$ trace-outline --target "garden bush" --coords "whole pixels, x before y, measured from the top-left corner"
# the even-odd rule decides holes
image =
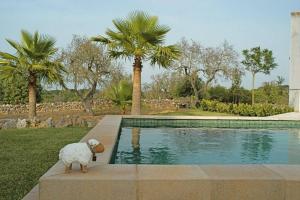
[[[261,117],[275,115],[288,112],[292,112],[293,110],[292,108],[286,105],[270,104],[254,104],[253,106],[249,104],[239,103],[241,104],[236,104],[219,102],[215,100],[211,100],[203,99],[201,102],[200,106],[203,111],[207,111],[225,113],[229,113],[242,116],[256,116]]]

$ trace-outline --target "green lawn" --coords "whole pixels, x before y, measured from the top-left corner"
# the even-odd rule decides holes
[[[0,130],[0,200],[13,200],[22,199],[24,195],[32,189],[38,182],[39,177],[45,173],[58,159],[58,151],[66,144],[79,141],[89,130],[89,128],[50,128],[48,129],[20,129]]]
[[[180,116],[184,115],[191,116],[234,116],[231,114],[224,113],[212,112],[206,111],[202,111],[198,109],[181,109],[177,111],[165,111],[157,113],[154,114],[159,115],[163,115],[176,116],[176,115]]]

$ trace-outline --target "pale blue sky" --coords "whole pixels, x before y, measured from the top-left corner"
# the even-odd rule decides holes
[[[300,10],[300,0],[120,0],[101,1],[97,0],[90,1],[68,0],[0,0],[0,22],[1,26],[0,35],[0,50],[12,52],[5,40],[7,38],[18,40],[21,29],[25,29],[31,32],[38,30],[39,32],[48,34],[56,38],[58,47],[65,47],[70,41],[73,34],[89,36],[93,36],[104,33],[107,27],[112,27],[112,19],[126,16],[130,12],[134,10],[143,10],[150,14],[159,16],[160,22],[167,25],[172,29],[169,33],[167,39],[168,44],[175,43],[184,37],[198,41],[204,45],[209,46],[215,46],[226,40],[236,48],[239,52],[245,48],[249,48],[260,45],[261,47],[273,50],[276,60],[279,65],[269,76],[261,75],[258,76],[256,86],[258,86],[264,81],[274,80],[279,75],[284,77],[288,82],[288,76],[290,37],[290,12]],[[144,82],[150,81],[151,74],[157,73],[161,73],[162,70],[157,67],[153,68],[146,65],[143,70],[143,74],[142,78]],[[243,80],[243,85],[249,89],[251,80],[247,73]],[[131,71],[131,63],[124,63],[126,70]],[[220,82],[222,84],[228,85],[228,83]]]

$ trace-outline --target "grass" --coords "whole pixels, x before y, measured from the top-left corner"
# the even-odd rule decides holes
[[[15,200],[22,199],[38,182],[39,177],[45,173],[58,159],[58,152],[65,144],[79,141],[88,131],[88,128],[49,128],[47,129],[18,129],[0,130],[0,200]]]
[[[164,111],[156,113],[152,113],[158,115],[176,116],[181,116],[185,115],[190,116],[234,116],[231,114],[224,113],[212,112],[206,111],[202,111],[198,109],[179,109],[181,110],[173,111]]]

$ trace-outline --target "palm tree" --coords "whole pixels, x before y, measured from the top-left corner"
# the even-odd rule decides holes
[[[168,27],[163,25],[159,25],[158,21],[158,17],[149,15],[143,12],[135,11],[128,15],[127,19],[118,19],[112,20],[116,30],[107,29],[106,33],[107,37],[99,36],[91,39],[105,44],[108,46],[110,56],[114,58],[123,58],[134,59],[133,68],[133,80],[132,103],[132,107],[131,114],[138,115],[140,114],[141,100],[141,81],[142,61],[150,61],[151,66],[156,64],[162,67],[166,67],[170,66],[173,60],[178,58],[180,54],[179,50],[175,45],[163,46],[166,34],[171,29]]]
[[[37,32],[30,34],[29,32],[22,30],[21,33],[21,41],[20,43],[7,39],[7,42],[16,50],[16,54],[14,55],[0,51],[0,78],[5,79],[9,79],[13,80],[17,76],[23,76],[28,83],[29,97],[29,118],[31,119],[36,116],[36,107],[37,85],[38,81],[45,81],[51,83],[62,80],[62,73],[64,70],[63,66],[58,62],[54,60],[54,55],[57,50],[54,46],[56,41],[50,37],[45,35],[41,35]]]

